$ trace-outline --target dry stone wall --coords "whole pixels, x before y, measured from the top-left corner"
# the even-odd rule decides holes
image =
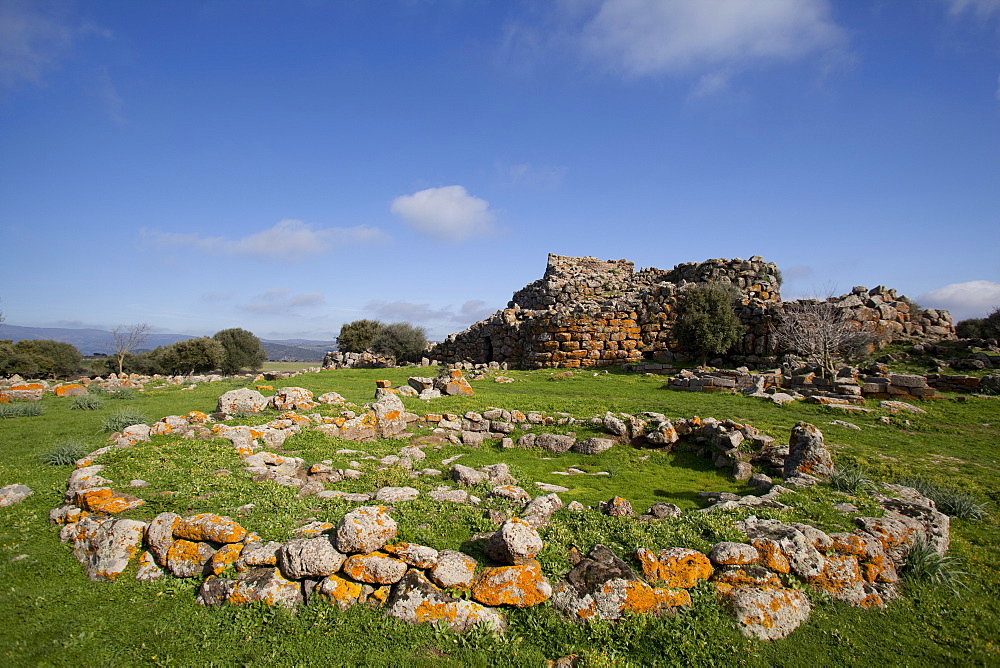
[[[739,296],[734,306],[747,331],[733,352],[752,362],[780,353],[773,328],[783,312],[778,267],[758,256],[679,264],[670,270],[647,268],[636,272],[633,262],[626,260],[602,261],[592,257],[577,258],[550,254],[544,277],[515,292],[507,308],[459,333],[453,334],[430,350],[427,356],[449,363],[468,361],[480,363],[497,362],[525,368],[552,367],[595,367],[646,359],[662,363],[686,359],[686,352],[672,335],[677,308],[686,289],[699,283],[718,282],[733,285]],[[851,312],[851,318],[886,342],[901,340],[937,340],[955,336],[951,319],[947,311],[914,310],[911,301],[880,285],[872,290],[860,286],[832,301]]]

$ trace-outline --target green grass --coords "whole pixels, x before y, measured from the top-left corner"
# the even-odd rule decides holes
[[[74,439],[89,451],[108,444],[103,425],[123,404],[109,401],[97,410],[72,410],[72,399],[45,396],[41,416],[8,420],[0,424],[0,484],[27,483],[36,493],[17,506],[0,509],[0,607],[13,623],[0,625],[0,657],[5,665],[306,664],[385,666],[543,665],[544,661],[576,652],[591,665],[855,665],[882,662],[888,665],[997,664],[1000,660],[1000,523],[992,512],[979,521],[953,519],[951,554],[969,574],[960,599],[947,587],[926,579],[884,610],[861,611],[812,593],[814,614],[788,641],[761,643],[744,640],[708,586],[694,590],[694,607],[667,617],[634,616],[617,623],[567,624],[546,605],[509,612],[510,630],[499,639],[478,633],[462,637],[427,626],[408,626],[363,605],[344,612],[318,602],[293,612],[257,607],[202,608],[193,601],[197,582],[166,577],[151,583],[134,582],[135,564],[115,582],[91,583],[47,519],[49,510],[60,505],[68,468],[44,465],[39,457]],[[1000,498],[999,400],[991,399],[927,402],[928,415],[894,417],[889,425],[878,421],[885,412],[846,416],[819,405],[799,404],[782,407],[741,396],[669,392],[660,377],[584,372],[551,383],[552,371],[508,372],[515,384],[473,381],[476,396],[404,401],[410,411],[461,413],[490,406],[569,413],[580,418],[611,412],[657,411],[673,418],[697,415],[748,422],[783,442],[797,420],[809,421],[822,430],[839,466],[862,468],[872,480],[894,482],[913,475],[995,505]],[[163,436],[104,456],[105,474],[124,492],[130,479],[141,478],[151,485],[137,492],[148,502],[127,515],[144,520],[165,509],[184,514],[209,511],[232,515],[247,502],[256,506],[239,521],[266,539],[285,540],[309,518],[337,521],[350,506],[336,500],[299,499],[292,489],[251,481],[227,441]],[[681,448],[671,453],[617,446],[599,456],[553,455],[534,449],[503,450],[491,443],[475,449],[446,444],[417,466],[446,469],[441,460],[465,452],[459,463],[475,466],[505,461],[527,489],[537,480],[571,487],[562,499],[592,505],[616,495],[627,497],[638,512],[661,500],[692,510],[707,504],[697,491],[748,491],[725,473]],[[703,550],[720,540],[736,538],[731,515],[687,513],[679,520],[643,523],[586,512],[564,514],[546,531],[540,561],[552,580],[568,567],[567,550],[603,541],[625,558],[637,547],[687,546]],[[433,503],[426,496],[394,505],[401,539],[482,555],[472,535],[492,528],[483,509],[513,510],[500,500],[487,500],[481,508]],[[879,511],[862,487],[841,491],[825,485],[782,497],[796,509],[792,516],[771,510],[766,516],[800,519],[829,530],[851,530],[850,521],[830,507],[848,500],[868,515]],[[433,375],[434,369],[329,370],[266,384],[338,392],[357,405],[372,400],[375,379],[386,378],[401,386],[409,375]],[[192,390],[150,385],[127,404],[151,420],[196,410],[211,413],[220,393],[253,380],[202,383]],[[343,467],[353,457],[335,455],[337,448],[362,450],[378,457],[397,452],[403,441],[348,443],[305,432],[287,439],[283,448],[310,462],[328,459]],[[448,481],[428,477],[413,481],[399,468],[377,473],[369,460],[361,460],[364,478],[336,485],[346,491],[370,491],[383,484],[407,484],[427,490]],[[552,427],[584,437],[594,433],[588,425]],[[555,475],[571,467],[614,476]],[[838,418],[857,424],[861,432],[828,424]],[[321,407],[318,412],[331,415],[340,407]]]

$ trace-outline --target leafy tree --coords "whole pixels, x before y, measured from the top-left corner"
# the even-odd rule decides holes
[[[683,347],[698,354],[703,365],[709,356],[723,354],[739,341],[745,331],[745,327],[738,318],[733,306],[733,300],[737,295],[734,288],[727,284],[711,282],[697,285],[686,290],[679,306],[677,320],[674,327],[674,336]]]
[[[983,320],[982,331],[983,338],[1000,339],[1000,307],[997,307]]]
[[[381,322],[376,320],[361,319],[343,325],[337,338],[338,348],[341,352],[363,352],[372,348],[376,336],[385,325]]]
[[[152,350],[148,350],[138,353],[126,353],[122,360],[121,367],[124,373],[133,373],[144,375],[164,374],[168,373],[163,364],[163,359],[164,346],[160,346]],[[113,372],[118,368],[119,360],[114,357],[108,357],[105,364],[108,373]]]
[[[848,309],[839,307],[834,302],[809,300],[802,302],[786,304],[783,316],[775,331],[780,345],[793,352],[803,356],[820,369],[821,376],[834,376],[838,363],[865,355],[875,341],[875,336],[861,328],[861,324],[851,319]]]
[[[13,351],[32,360],[36,369],[31,375],[49,376],[53,378],[69,376],[79,371],[82,360],[82,356],[78,350],[70,344],[58,341],[37,339],[29,340],[25,339],[13,344]]]
[[[240,328],[232,328],[219,331],[212,338],[221,344],[224,350],[224,357],[220,366],[223,375],[232,375],[243,369],[254,371],[260,369],[267,357],[267,353],[258,337],[251,332]]]
[[[225,350],[219,342],[209,337],[198,337],[177,342],[163,348],[161,355],[162,364],[165,371],[175,375],[201,373],[217,369],[225,358]]]
[[[415,326],[405,322],[399,322],[383,326],[374,337],[371,347],[377,353],[393,356],[396,361],[414,361],[426,348],[428,344],[424,328]]]
[[[123,371],[123,363],[126,355],[141,346],[148,336],[151,326],[147,323],[140,323],[131,325],[118,325],[112,332],[113,341],[112,345],[113,349],[113,357],[117,360],[119,376]]]
[[[27,354],[16,349],[12,340],[7,339],[5,340],[0,340],[0,375],[10,376],[8,375],[18,374],[24,377],[34,377],[38,376],[39,370],[38,365],[31,355]]]

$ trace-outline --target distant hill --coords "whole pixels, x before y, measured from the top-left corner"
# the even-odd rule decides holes
[[[113,351],[113,332],[97,329],[51,328],[17,326],[0,323],[0,339],[10,339],[15,342],[25,339],[44,339],[64,342],[75,346],[84,356],[107,355]],[[327,351],[336,349],[336,342],[301,339],[262,340],[263,345],[268,354],[268,361],[320,362]],[[191,335],[150,333],[143,344],[143,349],[151,349],[195,337]]]

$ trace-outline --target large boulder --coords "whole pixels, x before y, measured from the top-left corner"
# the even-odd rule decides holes
[[[510,518],[486,541],[485,552],[490,559],[503,564],[519,564],[533,559],[543,547],[543,542],[537,531],[529,524],[523,520],[516,518]]]
[[[217,401],[217,412],[226,414],[241,413],[261,413],[268,407],[269,400],[258,391],[247,388],[240,388],[225,392]]]
[[[232,604],[244,604],[260,602],[270,605],[291,608],[304,602],[303,592],[299,582],[289,580],[283,577],[277,568],[269,567],[256,567],[239,574],[233,584],[227,600]]]
[[[478,576],[472,588],[472,595],[474,600],[489,606],[509,605],[517,607],[530,607],[543,602],[551,596],[552,588],[542,573],[540,564],[536,561],[531,560],[518,565],[504,566],[487,568]]]
[[[74,553],[84,566],[89,580],[112,580],[125,570],[131,560],[140,550],[146,524],[140,521],[125,519],[113,519],[99,520],[88,517],[78,523],[81,529],[76,535],[74,542]]]
[[[789,452],[784,461],[784,478],[791,478],[799,475],[828,476],[835,471],[832,457],[825,445],[822,433],[813,425],[803,422],[798,422],[792,430],[789,442]]]
[[[280,548],[276,553],[277,564],[284,576],[291,580],[301,580],[307,578],[317,578],[327,576],[337,572],[344,562],[346,557],[334,547],[330,536],[320,536],[313,538],[307,538],[291,540]]]
[[[287,387],[278,389],[270,399],[271,406],[279,410],[307,410],[316,407],[317,403],[313,398],[313,393],[305,388],[297,387]]]
[[[776,640],[786,637],[807,619],[811,611],[811,607],[807,597],[800,591],[782,588],[759,588],[746,586],[733,588],[724,593],[732,612],[738,621],[740,630],[745,636],[762,640]]]
[[[33,493],[33,489],[21,484],[13,484],[0,488],[0,507],[6,507],[14,505],[22,501]]]

